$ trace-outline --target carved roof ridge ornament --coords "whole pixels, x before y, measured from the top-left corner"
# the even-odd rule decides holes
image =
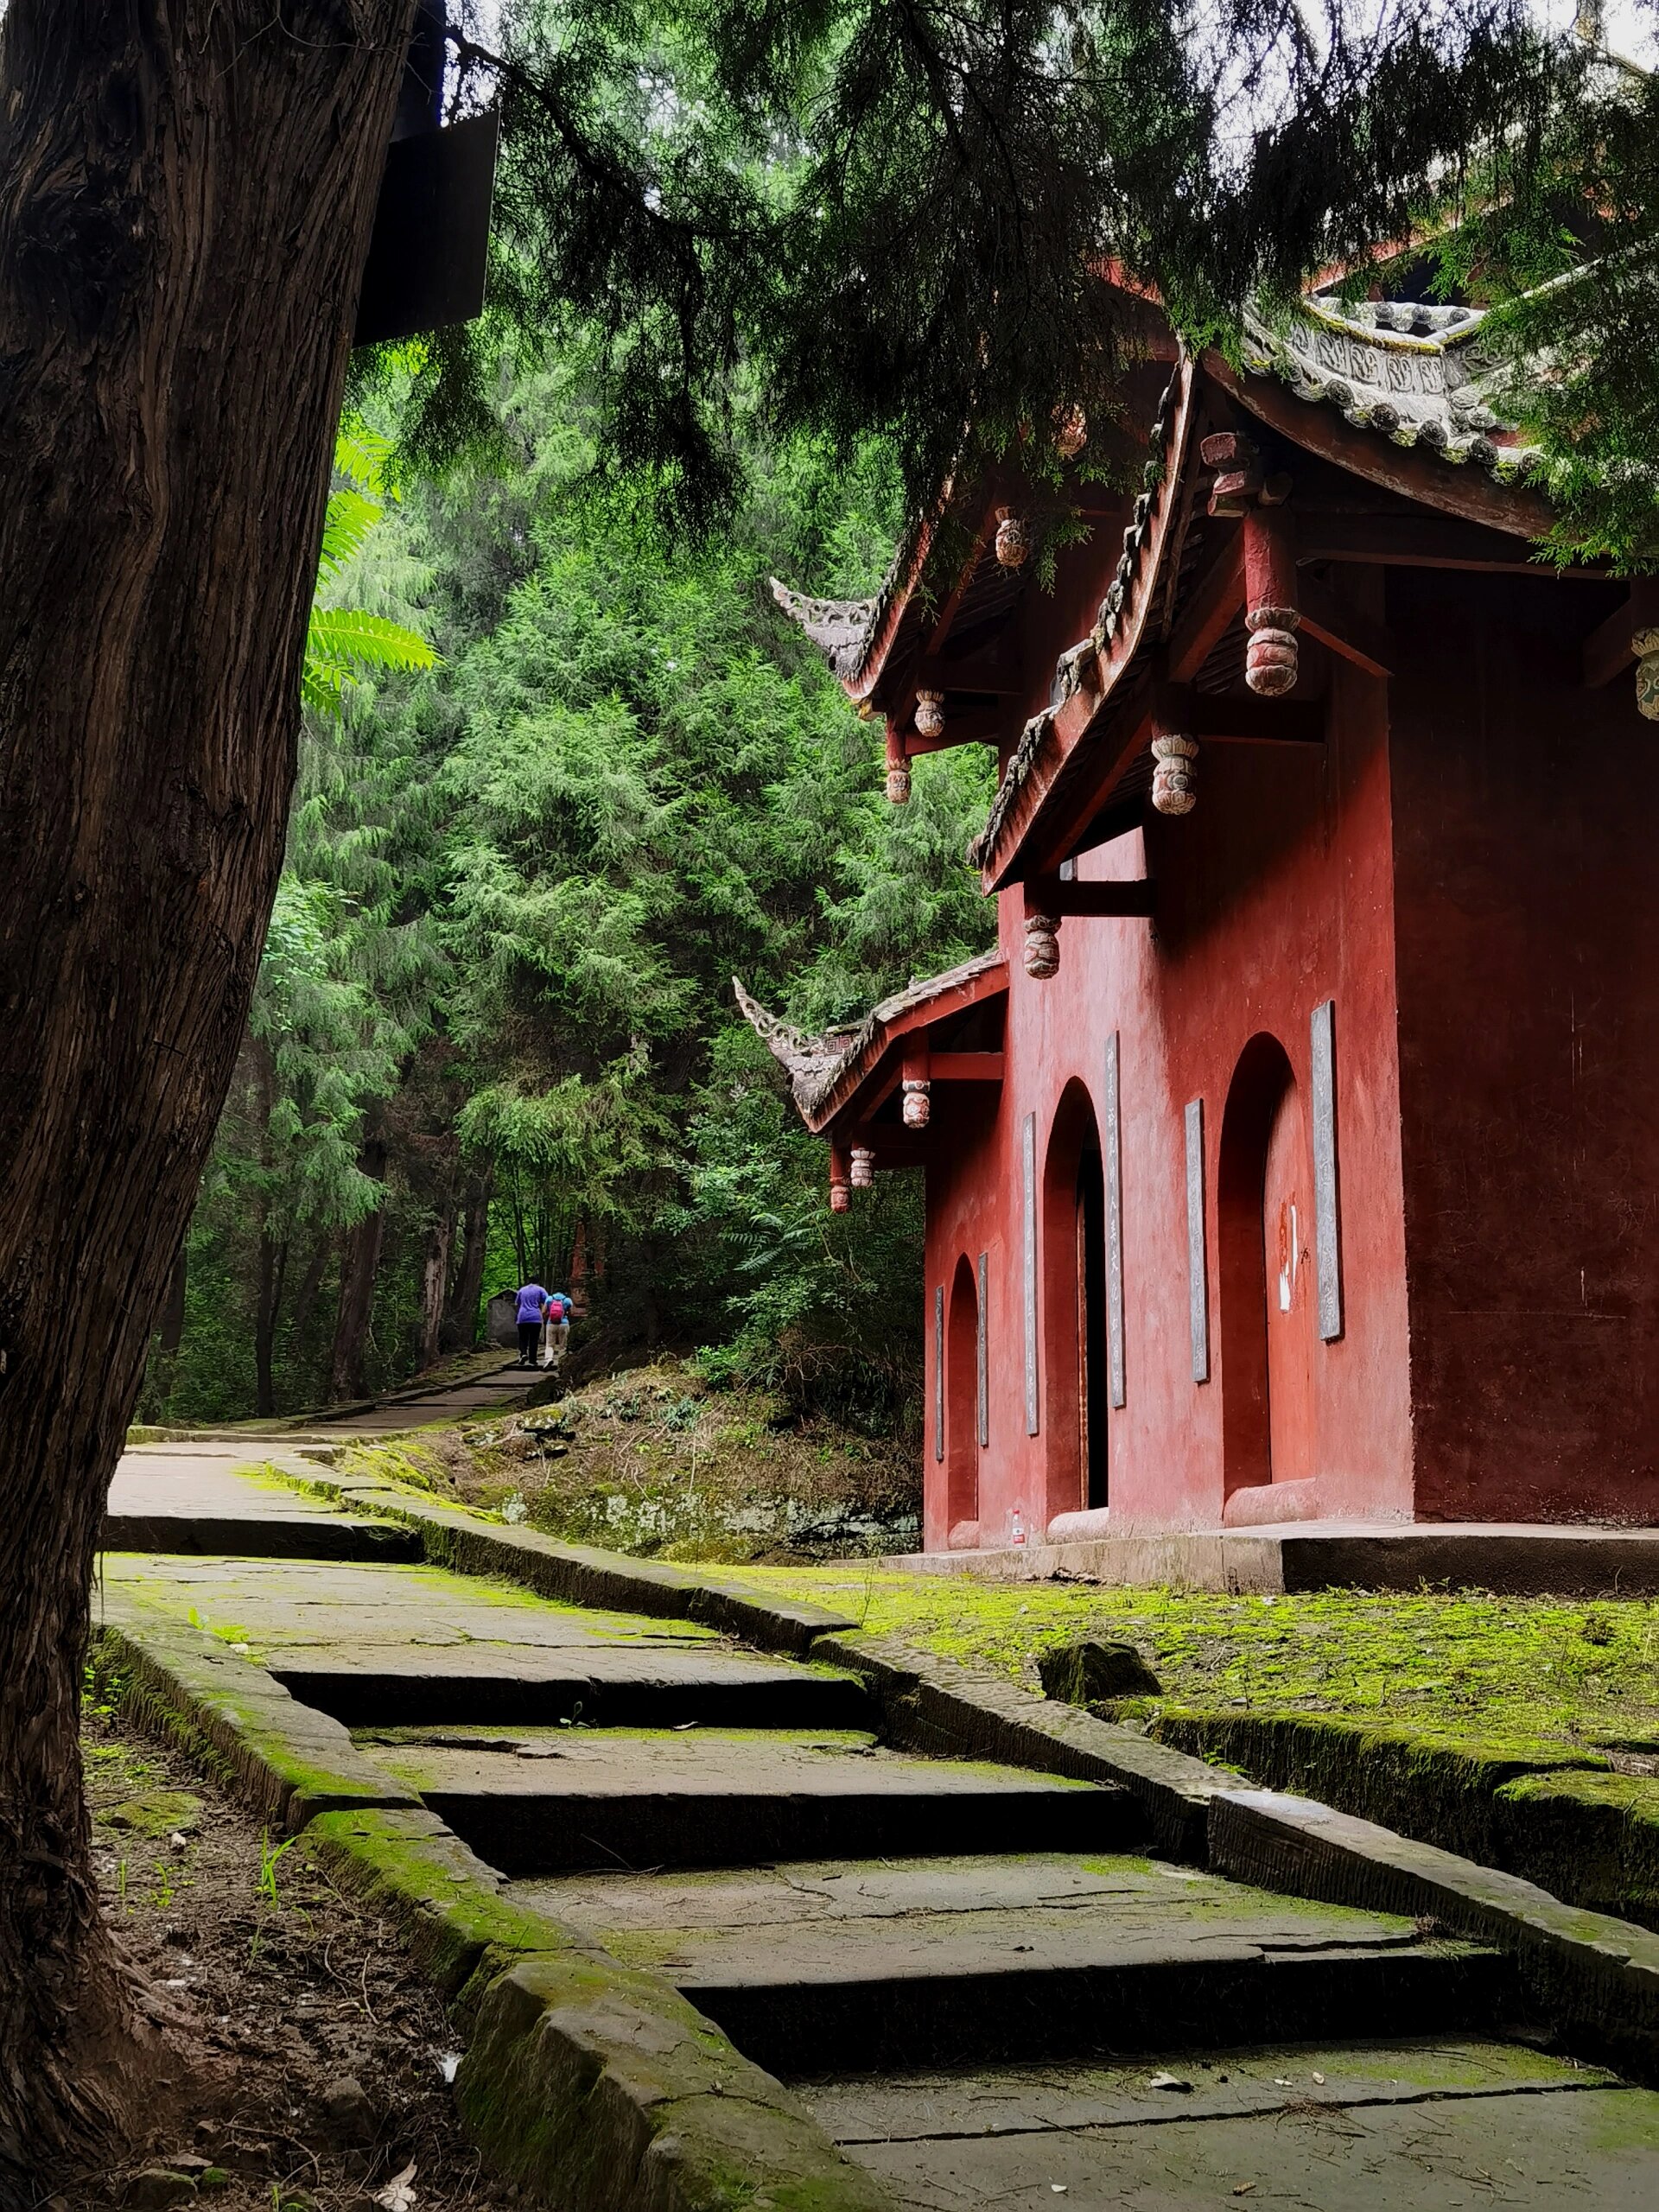
[[[741,979],[733,977],[734,992],[741,1011],[785,1071],[798,1106],[804,1114],[807,1098],[815,1093],[825,1074],[837,1067],[845,1055],[848,1039],[845,1032],[811,1035],[765,1008],[747,989]]]
[[[796,591],[774,576],[768,581],[775,602],[825,654],[837,675],[849,677],[856,674],[874,631],[882,595],[857,600],[839,600],[813,596]]]
[[[1351,425],[1381,434],[1402,448],[1421,447],[1453,467],[1474,463],[1503,485],[1522,482],[1533,472],[1539,458],[1538,448],[1497,442],[1516,430],[1491,407],[1492,375],[1478,346],[1484,311],[1470,308],[1440,309],[1408,302],[1354,302],[1339,307],[1316,298],[1305,300],[1274,325],[1249,310],[1244,320],[1243,364],[1249,373],[1274,376],[1304,401],[1333,406]]]
[[[893,1021],[954,989],[969,986],[1005,963],[1001,950],[995,947],[935,976],[918,979],[880,1001],[857,1026],[811,1037],[762,1007],[734,977],[734,987],[739,1007],[789,1075],[797,1107],[809,1127],[816,1127],[819,1110],[840,1083]]]

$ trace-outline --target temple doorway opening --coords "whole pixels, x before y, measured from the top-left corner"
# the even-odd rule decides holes
[[[1104,1180],[1099,1128],[1092,1103],[1083,1084],[1073,1081],[1062,1095],[1051,1132],[1044,1182],[1044,1366],[1048,1516],[1108,1506],[1109,1440]]]
[[[978,1503],[978,1299],[973,1268],[965,1255],[958,1260],[950,1289],[946,1344],[945,1444],[948,1524],[958,1541],[977,1542]]]
[[[1079,1158],[1076,1200],[1077,1273],[1078,1309],[1080,1462],[1083,1476],[1083,1506],[1091,1510],[1107,1507],[1109,1485],[1104,1175],[1098,1143],[1084,1146]]]
[[[1286,1052],[1275,1037],[1262,1034],[1252,1039],[1239,1058],[1230,1088],[1222,1127],[1217,1179],[1224,1445],[1226,1493],[1309,1478],[1317,1474],[1313,1366],[1317,1320],[1313,1237],[1312,1170],[1301,1096]]]

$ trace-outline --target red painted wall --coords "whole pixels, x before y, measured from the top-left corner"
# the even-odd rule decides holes
[[[1389,610],[1404,671],[1391,685],[1405,1184],[1420,1516],[1429,1518],[1659,1520],[1659,858],[1649,827],[1659,819],[1659,730],[1637,715],[1630,674],[1595,692],[1580,685],[1579,645],[1586,620],[1581,586],[1400,571],[1390,579]]]
[[[1296,1463],[1319,1466],[1318,1492],[1285,1499],[1286,1511],[1406,1518],[1413,1505],[1394,948],[1394,881],[1386,687],[1339,664],[1331,670],[1332,734],[1325,749],[1205,747],[1197,811],[1147,830],[1147,857],[1160,884],[1157,922],[1069,919],[1062,926],[1059,975],[1038,983],[1023,974],[1020,893],[1002,894],[1001,937],[1011,960],[1006,1081],[995,1096],[969,1084],[937,1087],[927,1176],[929,1376],[925,1543],[942,1549],[948,1535],[943,1468],[933,1454],[933,1291],[987,1252],[990,1444],[979,1456],[980,1543],[1007,1543],[1016,1512],[1035,1537],[1053,1511],[1082,1503],[1083,1476],[1064,1375],[1041,1376],[1038,1434],[1028,1436],[1025,1402],[1021,1127],[1034,1114],[1039,1186],[1039,1342],[1065,1347],[1064,1309],[1075,1241],[1041,1202],[1051,1137],[1068,1084],[1081,1084],[1100,1116],[1107,1034],[1120,1033],[1126,1404],[1109,1415],[1112,1526],[1217,1526],[1227,1487],[1221,1405],[1226,1389],[1216,1226],[1218,1154],[1229,1086],[1243,1049],[1262,1031],[1277,1037],[1289,1059],[1306,1135],[1312,1009],[1334,997],[1346,1329],[1338,1342],[1313,1344]],[[1194,1383],[1189,1330],[1184,1109],[1194,1096],[1205,1101],[1210,1378]],[[1084,878],[1141,873],[1140,834],[1079,861]],[[1314,1296],[1311,1257],[1292,1287],[1295,1299]],[[1281,1504],[1268,1494],[1246,1502],[1270,1514]]]

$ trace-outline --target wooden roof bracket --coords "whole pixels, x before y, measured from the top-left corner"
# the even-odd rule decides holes
[[[1591,633],[1583,645],[1583,682],[1588,689],[1600,688],[1615,679],[1633,660],[1637,664],[1637,702],[1639,711],[1648,719],[1659,721],[1659,577],[1633,578],[1627,601]]]

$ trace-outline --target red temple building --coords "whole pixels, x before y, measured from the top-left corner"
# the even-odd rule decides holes
[[[924,594],[925,532],[876,600],[851,606],[776,589],[864,713],[886,719],[890,798],[906,798],[912,757],[959,741],[995,742],[1002,780],[972,857],[999,909],[996,950],[878,1006],[855,1036],[804,1038],[740,995],[788,1071],[806,1123],[828,1139],[832,1205],[890,1166],[925,1168],[927,1382],[925,1539],[929,1552],[1274,1523],[1659,1522],[1659,630],[1655,588],[1536,563],[1550,512],[1483,393],[1478,311],[1325,297],[1283,333],[1251,326],[1243,373],[1154,341],[1122,395],[1139,438],[1101,430],[1108,458],[1135,458],[1139,493],[1108,493],[1077,474],[1058,493],[1011,472],[973,498],[974,550],[947,594]],[[1028,553],[1064,508],[1084,511],[1091,536],[1057,552],[1051,588]],[[1071,471],[1092,427],[1072,416],[1056,441]]]

